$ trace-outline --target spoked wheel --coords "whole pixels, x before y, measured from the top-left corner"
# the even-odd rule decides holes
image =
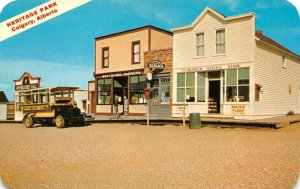
[[[32,128],[33,124],[34,124],[33,119],[31,116],[27,116],[24,121],[24,124],[26,128]]]
[[[64,116],[58,115],[55,119],[55,124],[57,128],[63,128],[65,125],[65,121],[63,117]]]

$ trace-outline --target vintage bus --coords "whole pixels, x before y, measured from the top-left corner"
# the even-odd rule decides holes
[[[77,106],[77,103],[74,99],[74,91],[78,89],[77,87],[55,87],[53,88],[43,88],[17,91],[16,94],[17,101],[16,105],[16,109],[23,113],[23,123],[27,128],[31,128],[35,124],[50,125],[54,125],[58,128],[62,128],[68,125],[72,124],[85,125],[85,119],[84,115],[81,111]]]

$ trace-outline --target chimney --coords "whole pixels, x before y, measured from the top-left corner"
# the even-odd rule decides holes
[[[256,35],[260,37],[261,36],[263,36],[263,31],[261,30],[256,30]]]

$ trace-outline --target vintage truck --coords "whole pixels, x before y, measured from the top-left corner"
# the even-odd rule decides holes
[[[23,113],[23,123],[27,128],[31,128],[35,124],[50,125],[54,125],[58,128],[62,128],[68,125],[74,124],[79,125],[85,125],[85,116],[77,106],[77,104],[74,98],[74,90],[79,89],[76,87],[55,87],[53,88],[43,88],[27,90],[19,91],[17,95],[18,101],[16,108]]]

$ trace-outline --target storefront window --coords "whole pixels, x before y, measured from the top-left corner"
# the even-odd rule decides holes
[[[161,78],[160,81],[161,84],[160,89],[160,93],[161,103],[169,103],[170,101],[170,79],[169,77],[167,78]]]
[[[192,73],[178,73],[177,76],[177,102],[195,102],[196,98],[195,91],[195,72],[190,72]],[[200,86],[199,89],[201,88]],[[200,84],[201,86],[201,83]],[[197,88],[198,90],[198,87]]]
[[[177,76],[177,102],[185,102],[185,73],[178,73]]]
[[[226,73],[226,101],[229,102],[249,102],[249,68],[243,68],[241,69],[227,70]]]
[[[205,102],[205,72],[198,72],[197,75],[197,102]]]
[[[193,73],[186,73],[186,102],[195,102],[195,73],[191,72]]]
[[[98,104],[102,105],[107,104],[111,104],[111,98],[110,100],[111,94],[111,79],[99,79],[98,82]]]
[[[141,104],[146,103],[145,94],[144,90],[146,87],[146,80],[144,76],[131,76],[130,79],[130,104]]]

